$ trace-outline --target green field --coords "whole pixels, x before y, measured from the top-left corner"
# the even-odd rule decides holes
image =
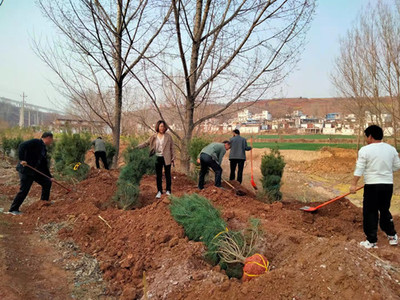
[[[311,143],[280,143],[272,142],[270,143],[254,143],[253,146],[255,148],[274,148],[278,147],[279,150],[303,150],[314,151],[319,150],[323,147],[341,148],[348,149],[356,149],[358,145],[354,144],[333,144]]]
[[[352,135],[331,135],[315,134],[313,135],[257,135],[253,137],[256,139],[309,139],[313,140],[332,139],[356,139],[356,136]]]

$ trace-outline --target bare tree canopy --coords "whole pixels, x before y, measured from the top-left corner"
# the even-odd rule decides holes
[[[201,0],[191,1],[172,0],[173,14],[163,33],[166,44],[162,54],[146,61],[147,78],[141,82],[161,117],[164,118],[160,105],[172,101],[179,107],[181,124],[183,134],[175,133],[182,142],[182,149],[185,149],[192,136],[194,128],[206,120],[221,115],[235,102],[250,101],[254,102],[280,84],[294,66],[303,47],[304,38],[314,12],[315,0],[281,0],[261,1],[237,0],[205,1]],[[205,106],[214,103],[223,104],[218,108],[206,113]],[[182,161],[188,166],[188,153],[183,153]],[[174,92],[158,92],[167,88]]]
[[[126,85],[141,72],[139,64],[168,19],[171,12],[170,8],[165,6],[163,1],[127,1],[71,0],[67,1],[55,0],[37,0],[43,13],[56,27],[62,35],[51,44],[44,45],[36,42],[35,49],[39,55],[58,76],[58,90],[72,102],[77,109],[81,109],[87,115],[95,114],[97,118],[105,122],[112,129],[114,142],[117,152],[115,161],[118,155],[123,97]]]
[[[347,36],[340,40],[340,53],[335,62],[335,68],[331,75],[332,81],[336,88],[339,95],[350,99],[348,106],[360,121],[359,125],[360,131],[366,124],[365,114],[367,110],[376,116],[372,121],[382,126],[386,125],[383,113],[390,113],[393,132],[396,136],[400,113],[400,1],[387,1],[379,0],[370,4],[360,15],[354,26],[348,31]]]

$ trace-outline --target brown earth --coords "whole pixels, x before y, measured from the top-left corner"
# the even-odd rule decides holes
[[[146,176],[141,180],[140,209],[125,211],[116,209],[111,201],[119,171],[91,170],[88,180],[78,183],[69,194],[55,185],[52,191],[52,205],[35,200],[40,196],[40,188],[35,185],[21,209],[25,215],[15,216],[0,214],[0,257],[3,262],[0,269],[0,299],[211,299],[400,299],[400,248],[389,246],[384,234],[379,230],[378,249],[366,250],[359,247],[358,242],[364,239],[362,228],[362,210],[347,199],[334,202],[313,214],[299,210],[308,201],[317,201],[306,205],[314,206],[348,190],[356,153],[344,149],[317,152],[298,152],[282,151],[286,164],[282,187],[283,203],[266,204],[256,199],[249,184],[249,168],[247,164],[243,187],[248,189],[246,196],[237,196],[227,185],[225,190],[214,188],[211,183],[199,193],[195,183],[183,174],[173,172],[173,192],[175,196],[196,192],[208,198],[221,212],[230,229],[237,230],[248,226],[250,218],[260,218],[264,235],[258,251],[267,257],[271,265],[271,271],[248,282],[228,278],[221,270],[206,263],[203,258],[204,248],[202,243],[188,240],[182,227],[175,222],[169,211],[170,200],[165,196],[158,200],[154,198],[156,192],[154,176]],[[17,174],[10,163],[3,161],[0,176],[1,192],[0,207],[8,208],[18,188]],[[255,178],[259,178],[259,161],[263,152],[255,151]],[[101,277],[94,271],[82,278],[86,269],[97,270]],[[363,193],[359,192],[353,200],[356,204]],[[399,228],[400,218],[395,215],[395,223]],[[82,264],[83,257],[92,263]],[[395,185],[399,186],[399,178],[395,177]],[[395,196],[393,200],[395,206],[399,200]],[[71,271],[71,265],[80,265]]]

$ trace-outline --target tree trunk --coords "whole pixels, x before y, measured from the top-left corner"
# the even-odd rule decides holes
[[[190,135],[191,136],[187,135],[182,139],[181,144],[180,160],[181,162],[181,171],[187,174],[190,172],[190,167],[191,159],[189,153],[189,146],[192,135],[190,133]]]
[[[120,146],[121,121],[122,101],[122,82],[120,82],[115,84],[115,107],[114,122],[113,137],[113,143],[116,150],[115,154],[113,158],[113,166],[118,167],[119,150]]]
[[[123,80],[122,71],[122,28],[122,18],[121,5],[118,5],[117,21],[116,28],[117,28],[115,36],[114,64],[115,66],[115,75],[116,77],[114,86],[115,98],[115,108],[114,123],[115,129],[113,133],[113,138],[114,146],[116,150],[113,160],[113,164],[116,168],[118,166],[118,162],[120,141],[121,125],[122,103]]]

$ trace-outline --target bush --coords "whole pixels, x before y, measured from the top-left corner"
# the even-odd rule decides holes
[[[171,214],[178,223],[184,227],[185,233],[188,238],[195,241],[202,241],[207,248],[205,258],[214,265],[218,263],[229,277],[241,278],[243,274],[243,263],[247,256],[253,254],[261,232],[259,229],[259,220],[250,220],[251,227],[241,232],[232,231],[228,231],[226,223],[221,217],[220,211],[213,207],[209,200],[196,194],[192,194],[179,197],[171,197],[171,204],[170,208]]]
[[[213,207],[209,200],[197,194],[192,194],[190,195],[185,195],[179,198],[175,197],[171,197],[171,207],[170,205],[171,214],[178,223],[184,227],[185,233],[188,238],[195,241],[202,241],[207,247],[206,259],[210,261],[213,265],[219,263],[219,258],[215,250],[217,246],[214,242],[215,239],[220,233],[225,231],[227,224],[221,217],[220,211]]]
[[[60,138],[56,141],[52,155],[54,159],[55,163],[55,170],[61,174],[68,177],[77,179],[82,180],[86,178],[90,167],[84,163],[85,157],[86,152],[91,148],[90,134],[73,134],[69,132],[67,133],[63,133]]]
[[[105,143],[106,149],[106,156],[107,162],[109,166],[112,166],[113,158],[116,152],[116,148],[114,147],[112,143],[106,141]]]
[[[139,194],[139,186],[141,178],[146,174],[154,174],[155,170],[155,162],[156,158],[155,156],[149,157],[149,148],[139,149],[135,149],[134,146],[138,143],[134,142],[126,149],[124,155],[125,161],[127,164],[121,170],[117,184],[117,190],[114,196],[114,200],[120,208],[129,209],[137,205]]]
[[[263,189],[269,201],[280,201],[282,198],[282,194],[280,191],[281,184],[281,180],[283,173],[285,163],[282,156],[277,148],[271,150],[270,154],[264,154],[262,158],[261,166],[262,180]]]
[[[130,181],[122,180],[118,180],[117,185],[117,190],[115,196],[114,195],[114,200],[117,204],[119,208],[126,210],[131,209],[135,206],[137,205],[137,201],[139,194],[140,190],[138,185],[128,182]]]
[[[2,139],[2,149],[4,154],[9,156],[10,155],[12,150],[14,150],[18,158],[18,148],[19,146],[23,141],[22,137],[19,136],[15,138],[8,138],[5,136],[3,136]]]
[[[201,137],[193,137],[189,144],[188,151],[190,157],[191,163],[192,163],[194,167],[190,173],[189,175],[194,181],[198,181],[198,177],[200,172],[200,164],[197,163],[197,159],[202,149],[206,146],[212,141],[208,139]],[[205,181],[207,182],[208,180],[208,172],[207,172]]]
[[[188,149],[189,155],[193,164],[198,165],[197,162],[197,158],[202,149],[206,146],[211,142],[209,139],[201,137],[194,137],[190,142]]]
[[[139,185],[141,179],[143,175],[148,174],[154,174],[155,170],[155,166],[156,158],[155,156],[149,157],[149,148],[139,149],[135,149],[131,146],[127,148],[124,154],[126,165],[121,171],[119,178],[119,180],[127,181]]]

